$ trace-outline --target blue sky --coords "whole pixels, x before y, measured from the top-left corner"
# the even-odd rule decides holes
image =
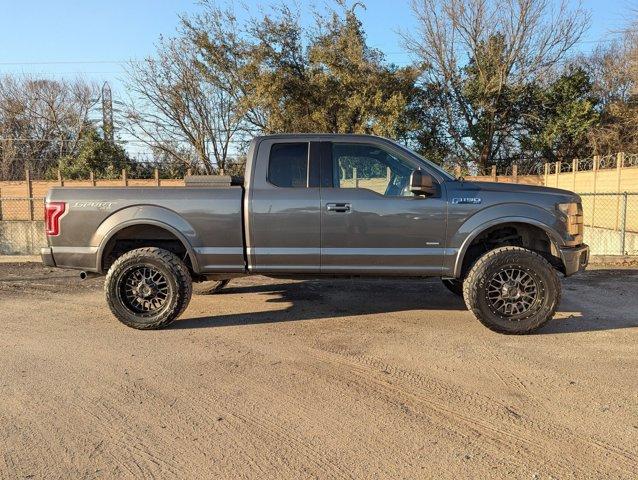
[[[196,12],[198,4],[190,0],[113,0],[107,1],[85,0],[24,0],[20,1],[0,0],[0,73],[19,72],[37,72],[59,75],[81,73],[96,79],[112,79],[121,73],[121,65],[114,63],[27,64],[31,62],[111,62],[144,57],[152,53],[154,44],[160,35],[171,35],[179,24],[178,14]],[[413,24],[408,0],[366,0],[367,9],[361,12],[370,43],[386,52],[388,60],[403,64],[410,58],[401,52],[397,29],[409,29]],[[583,0],[583,6],[592,12],[592,27],[578,48],[589,50],[610,31],[621,26],[630,5],[638,6],[638,0]],[[248,6],[259,2],[244,1]],[[303,6],[311,2],[300,1]]]
[[[178,14],[195,13],[199,7],[195,0],[111,0],[107,1],[87,0],[0,0],[0,73],[36,73],[55,78],[81,76],[97,82],[109,81],[113,87],[115,100],[120,95],[123,62],[132,59],[140,59],[153,53],[155,43],[160,35],[171,36],[179,24]],[[410,60],[410,56],[402,51],[397,29],[408,30],[415,24],[409,8],[409,0],[366,0],[366,10],[359,10],[368,36],[369,44],[385,52],[388,60],[403,65]],[[638,7],[638,0],[583,0],[582,5],[592,13],[592,26],[578,46],[578,50],[589,51],[595,44],[624,23],[629,7]],[[299,0],[300,5],[323,4],[323,0],[309,1]],[[267,3],[248,0],[243,1],[248,6]]]

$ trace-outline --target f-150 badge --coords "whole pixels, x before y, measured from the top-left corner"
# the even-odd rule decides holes
[[[451,203],[454,204],[481,204],[482,200],[481,198],[477,197],[454,197],[456,198],[452,198]]]

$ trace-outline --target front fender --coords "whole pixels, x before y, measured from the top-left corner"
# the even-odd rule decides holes
[[[545,209],[531,204],[509,204],[505,205],[496,205],[480,211],[466,219],[452,234],[448,242],[449,248],[446,257],[447,264],[444,269],[452,273],[455,278],[460,277],[463,260],[469,246],[475,238],[488,229],[500,224],[513,223],[519,223],[531,225],[538,227],[545,231],[554,245],[558,247],[565,245],[565,240],[560,232],[560,225],[558,217]]]
[[[153,225],[164,229],[171,233],[180,240],[186,249],[195,272],[199,271],[198,261],[193,247],[197,245],[198,240],[194,229],[183,217],[171,210],[162,207],[150,205],[139,205],[125,208],[114,213],[105,219],[100,225],[91,239],[91,246],[97,246],[96,265],[96,271],[102,272],[102,257],[106,246],[111,238],[124,228],[136,225]]]

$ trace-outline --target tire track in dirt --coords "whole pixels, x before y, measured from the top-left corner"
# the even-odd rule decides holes
[[[520,392],[526,394],[526,399],[537,408],[547,409],[544,401],[538,398],[510,368],[502,366],[505,364],[502,360],[490,345],[484,344],[486,350],[502,367],[501,372],[492,367],[493,372],[500,378],[507,387]],[[586,442],[605,451],[624,457],[631,462],[629,466],[634,465],[638,468],[638,452],[634,453],[629,450],[621,448],[601,439],[593,437],[587,438],[582,438],[564,426],[562,430],[566,436],[577,437]],[[528,363],[531,360],[516,354],[517,359],[521,360]],[[482,355],[477,355],[483,358],[487,361],[487,357]]]
[[[615,461],[615,467],[623,470],[624,474],[631,474],[638,470],[638,462],[635,454],[598,439],[584,438],[575,434],[568,429],[557,425],[547,426],[541,425],[519,413],[512,414],[507,406],[495,400],[476,393],[460,391],[448,384],[443,384],[416,372],[412,372],[390,364],[382,360],[359,354],[353,354],[346,349],[322,345],[317,349],[348,360],[356,365],[363,366],[370,370],[375,371],[418,387],[419,391],[415,392],[397,384],[391,386],[385,381],[374,380],[378,385],[401,394],[414,396],[437,410],[477,429],[478,433],[489,437],[490,433],[512,439],[529,452],[536,464],[548,455],[546,447],[529,437],[529,432],[533,431],[547,438],[568,444],[575,455],[585,452],[591,454],[591,446],[605,454],[612,455]],[[576,472],[585,476],[589,473],[579,468],[575,461],[565,462],[562,455],[551,460],[554,465],[560,466],[563,474],[572,475]],[[476,418],[491,418],[507,425],[508,429],[499,428]],[[606,474],[610,465],[608,461],[602,465],[598,462],[599,474]],[[450,408],[450,403],[460,405],[466,412],[477,412],[471,416],[460,413],[459,408]],[[508,446],[499,439],[492,437],[499,447]],[[363,375],[369,376],[370,371],[363,370]],[[532,447],[536,448],[537,452],[531,451]],[[513,453],[521,454],[516,449]]]
[[[340,364],[348,368],[345,372],[351,379],[356,377],[362,385],[362,389],[368,393],[375,393],[398,407],[402,407],[411,400],[411,410],[419,412],[420,419],[425,418],[442,430],[454,436],[464,439],[468,445],[472,445],[494,460],[494,463],[508,463],[512,466],[522,470],[528,469],[529,463],[522,462],[516,457],[503,458],[501,454],[502,450],[512,450],[512,443],[500,437],[508,437],[512,440],[517,441],[516,453],[520,455],[520,449],[528,450],[529,443],[521,442],[520,438],[507,431],[497,428],[451,409],[444,404],[410,391],[394,383],[389,383],[385,375],[392,375],[387,369],[379,370],[385,377],[377,378],[370,375],[370,370],[362,366],[345,363]],[[485,439],[491,441],[492,449],[485,448]],[[424,403],[428,406],[427,411],[422,408]],[[476,443],[477,438],[481,443]]]
[[[217,433],[224,434],[225,440],[234,446],[233,451],[238,461],[260,475],[268,473],[261,467],[270,463],[268,456],[248,453],[245,448],[251,433],[239,425],[228,422],[220,422],[205,408],[200,407],[197,398],[178,394],[168,412],[166,407],[170,404],[164,393],[152,387],[137,383],[134,395],[130,386],[114,384],[107,391],[112,392],[110,396],[93,405],[97,410],[91,413],[95,421],[101,422],[105,430],[110,431],[109,438],[116,439],[120,449],[132,459],[137,458],[135,452],[145,454],[146,463],[134,465],[143,471],[145,478],[155,478],[155,472],[162,474],[166,468],[176,479],[192,472],[192,465],[187,461],[173,462],[168,460],[176,451],[180,453],[179,458],[189,458],[193,449],[201,452],[203,447],[200,443],[184,442],[171,442],[165,438],[172,436],[183,437],[187,434],[197,435]],[[130,414],[125,413],[130,407],[119,402],[120,398],[130,399],[131,395],[144,405],[145,409],[158,412],[158,419],[164,414],[165,431],[161,436],[154,431],[151,439],[148,432],[131,422]],[[126,463],[122,458],[118,458],[118,463],[125,467]],[[179,392],[179,385],[174,385],[173,392]],[[207,431],[203,432],[202,424],[207,427]],[[124,438],[119,437],[124,429]],[[254,452],[261,452],[256,447]],[[189,426],[193,431],[185,429]],[[115,424],[118,428],[112,429]],[[79,406],[87,402],[81,402]],[[159,469],[151,466],[156,465]]]
[[[259,405],[243,401],[239,404],[228,400],[233,398],[231,391],[221,395],[218,386],[214,391],[207,391],[206,396],[206,403],[213,401],[217,408],[223,412],[224,422],[219,422],[215,415],[211,415],[203,403],[201,397],[185,392],[179,395],[179,402],[188,405],[188,419],[202,421],[209,426],[221,425],[228,433],[226,437],[232,439],[237,451],[247,464],[252,464],[261,476],[268,476],[268,470],[281,472],[282,467],[286,470],[286,465],[280,462],[274,462],[271,456],[263,454],[256,456],[246,452],[246,444],[252,444],[254,453],[268,450],[268,445],[277,445],[281,452],[289,452],[292,458],[304,458],[327,478],[353,478],[350,474],[339,465],[334,463],[317,448],[300,437],[293,430],[259,415],[250,415],[245,412],[259,412]],[[151,388],[137,384],[135,392],[129,391],[130,387],[123,386],[124,392],[119,397],[144,401],[145,408],[159,410],[164,403],[156,401],[164,396]],[[112,414],[119,409],[103,401],[98,418],[104,418],[106,423],[120,425],[125,423],[125,416]],[[288,468],[289,477],[294,477],[298,471]],[[172,391],[179,391],[180,385],[174,383]],[[137,437],[134,430],[130,436],[134,439]],[[262,465],[270,465],[269,469],[263,470]],[[124,442],[125,447],[131,442]],[[167,387],[162,386],[162,391]]]

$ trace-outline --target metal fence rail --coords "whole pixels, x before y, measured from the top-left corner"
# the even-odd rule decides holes
[[[622,193],[581,193],[584,219],[584,241],[590,246],[592,255],[623,255],[638,256],[638,192],[624,192]],[[40,247],[46,244],[43,225],[44,209],[44,199],[37,197],[0,197],[0,254],[25,254],[38,253]]]

